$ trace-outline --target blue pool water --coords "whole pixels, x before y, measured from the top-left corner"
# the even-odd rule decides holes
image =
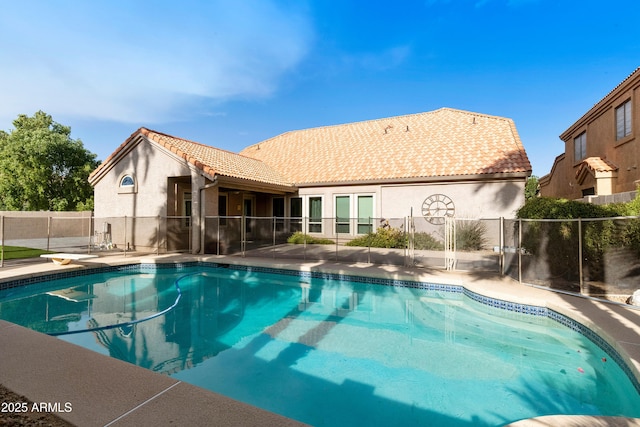
[[[510,311],[490,306],[459,287],[423,284],[418,287],[384,286],[353,278],[349,281],[295,274],[279,274],[196,264],[172,270],[145,266],[69,278],[0,291],[0,318],[44,332],[102,353],[316,426],[392,425],[495,426],[525,418],[550,414],[583,414],[640,417],[640,395],[628,372],[618,363],[620,356],[592,335],[591,339],[556,320],[561,315],[548,316],[546,309],[508,304]]]

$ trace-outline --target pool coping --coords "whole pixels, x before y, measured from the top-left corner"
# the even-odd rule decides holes
[[[303,424],[147,370],[0,320],[0,382],[15,392],[26,396],[34,402],[70,402],[74,410],[56,414],[77,425],[119,425],[164,424],[171,421],[196,425],[299,425]],[[18,279],[41,280],[43,275],[65,273],[76,275],[82,270],[145,263],[157,264],[166,263],[207,262],[261,268],[318,272],[459,286],[471,292],[491,299],[532,306],[545,307],[574,320],[601,336],[624,360],[636,379],[640,379],[640,311],[623,305],[558,293],[521,284],[497,273],[447,272],[442,270],[405,267],[292,260],[214,256],[161,255],[136,257],[102,257],[64,266],[40,263],[18,268],[0,269],[0,284]],[[562,416],[567,421],[580,419],[580,425],[602,425],[602,418],[615,423],[615,417],[578,417]],[[538,417],[535,425],[558,425],[557,417]],[[640,419],[623,419],[625,425],[640,425]],[[95,399],[98,395],[107,404],[96,407]],[[529,425],[526,420],[513,425]],[[584,424],[587,418],[594,424]]]

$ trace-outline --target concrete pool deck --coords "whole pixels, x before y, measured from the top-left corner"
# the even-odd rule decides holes
[[[44,402],[59,410],[57,416],[79,426],[175,425],[242,426],[297,426],[303,424],[110,357],[102,355],[55,338],[0,320],[0,383],[34,402]],[[107,256],[62,266],[46,261],[0,267],[0,282],[78,269],[139,263],[203,261],[358,275],[461,285],[473,292],[493,298],[519,303],[548,307],[581,323],[595,331],[617,350],[635,375],[640,379],[640,309],[550,291],[520,284],[507,277],[493,273],[459,272],[392,266],[322,262],[309,262],[216,256],[192,256],[163,255],[138,257]],[[640,419],[554,416],[520,421],[511,425],[531,427],[554,426],[640,426]]]

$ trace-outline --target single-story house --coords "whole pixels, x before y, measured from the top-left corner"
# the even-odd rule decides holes
[[[148,218],[147,224],[130,221],[123,239],[112,229],[114,242],[123,245],[147,227],[157,230],[147,241],[136,240],[135,245],[174,250],[187,239],[192,253],[213,253],[212,247],[240,238],[244,240],[270,238],[274,231],[287,235],[294,231],[302,231],[311,235],[353,237],[375,230],[381,219],[419,217],[426,226],[441,227],[443,216],[511,218],[524,202],[524,189],[531,166],[513,121],[506,118],[446,108],[429,112],[287,132],[234,153],[141,127],[118,147],[88,178],[95,189],[95,215],[98,225],[103,217],[110,228],[121,218]]]

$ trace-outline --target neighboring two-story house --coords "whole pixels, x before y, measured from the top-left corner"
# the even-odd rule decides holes
[[[559,136],[565,144],[565,152],[556,158],[550,173],[540,178],[540,196],[583,200],[598,203],[623,202],[633,198],[637,186],[640,182],[640,151],[639,145],[640,103],[640,66],[564,132]]]

